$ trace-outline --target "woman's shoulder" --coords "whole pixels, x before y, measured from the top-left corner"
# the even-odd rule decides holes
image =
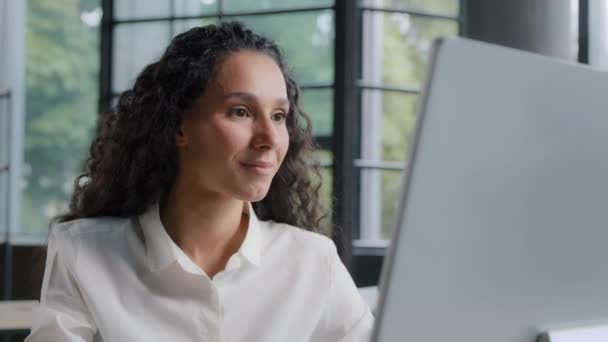
[[[303,252],[313,253],[317,255],[326,255],[335,253],[336,248],[334,242],[328,237],[320,233],[303,228],[283,223],[277,223],[273,221],[267,221],[262,223],[265,228],[265,244],[264,248],[281,247],[287,250],[294,252],[298,251]]]
[[[119,230],[123,230],[131,225],[131,218],[109,217],[96,217],[94,218],[84,218],[53,224],[50,229],[51,235],[65,235],[73,237],[78,237],[84,235],[89,235],[104,234],[110,232],[115,232]]]
[[[97,217],[95,218],[83,218],[54,224],[50,229],[49,238],[49,244],[56,244],[65,248],[77,250],[81,246],[86,245],[94,249],[109,250],[122,247],[127,236],[133,235],[137,236],[142,234],[137,232],[136,226],[131,218],[110,217]]]
[[[142,231],[138,226],[135,219],[131,218],[107,217],[98,217],[96,218],[83,218],[56,224],[51,227],[48,244],[49,250],[64,254],[73,265],[74,269],[85,270],[91,267],[100,267],[100,265],[112,262],[116,256],[132,255],[144,247]]]

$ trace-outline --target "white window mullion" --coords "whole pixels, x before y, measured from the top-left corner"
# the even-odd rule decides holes
[[[360,212],[360,240],[376,241],[381,239],[382,215],[382,170],[362,169],[361,175]],[[362,19],[362,78],[365,83],[376,84],[382,84],[383,12],[365,12]],[[361,101],[362,126],[361,131],[361,160],[380,160],[382,148],[382,91],[363,91]],[[382,6],[382,0],[375,0],[373,6]]]
[[[608,69],[608,2],[604,0],[589,0],[588,7],[588,49],[588,58],[589,64],[602,69]]]
[[[14,234],[20,232],[20,212],[23,156],[24,150],[23,146],[25,115],[25,66],[26,18],[27,14],[26,1],[16,1],[0,0],[2,8],[1,18],[2,25],[0,33],[3,57],[0,61],[0,87],[6,87],[10,92],[10,98],[4,98],[1,103],[2,109],[11,113],[5,113],[3,121],[11,126],[0,130],[0,142],[10,142],[2,159],[7,160],[10,167],[7,173],[8,185],[2,189],[4,202],[0,202],[4,209],[5,218],[2,223],[4,225],[8,224],[7,228]]]

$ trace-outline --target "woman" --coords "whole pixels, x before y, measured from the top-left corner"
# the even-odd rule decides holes
[[[144,68],[131,89],[122,94],[114,111],[102,118],[83,173],[78,179],[69,210],[51,230],[40,307],[36,309],[29,341],[368,341],[374,318],[338,257],[333,242],[323,235],[319,223],[318,185],[313,180],[320,173],[307,162],[313,149],[309,120],[299,107],[299,89],[288,73],[277,45],[234,22],[192,29],[175,37],[160,60]]]

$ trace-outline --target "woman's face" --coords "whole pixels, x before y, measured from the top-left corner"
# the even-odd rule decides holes
[[[176,140],[179,152],[180,166],[180,176],[193,186],[193,190],[230,197],[253,202],[262,200],[266,196],[272,180],[279,168],[288,150],[289,142],[286,120],[290,108],[283,74],[272,58],[260,53],[248,51],[241,51],[224,58],[214,77],[203,94],[196,102],[192,111],[183,115],[181,127]]]

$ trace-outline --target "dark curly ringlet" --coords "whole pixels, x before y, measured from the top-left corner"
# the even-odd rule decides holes
[[[259,218],[293,225],[330,235],[330,227],[322,227],[321,222],[322,217],[319,196],[321,183],[320,166],[314,160],[314,144],[312,139],[310,118],[300,109],[300,91],[296,82],[289,76],[280,48],[271,40],[255,33],[236,22],[223,23],[194,28],[175,37],[159,60],[145,67],[136,80],[133,88],[122,93],[112,111],[101,115],[96,135],[90,148],[90,154],[84,165],[83,173],[77,177],[68,213],[56,218],[56,223],[81,218],[106,216],[125,217],[142,214],[150,204],[166,196],[177,176],[179,164],[175,137],[183,114],[191,110],[197,98],[201,96],[223,60],[232,53],[245,50],[259,52],[271,57],[281,69],[285,79],[290,107],[286,123],[289,134],[289,148],[281,166],[273,180],[267,195],[262,201],[252,204]]]

